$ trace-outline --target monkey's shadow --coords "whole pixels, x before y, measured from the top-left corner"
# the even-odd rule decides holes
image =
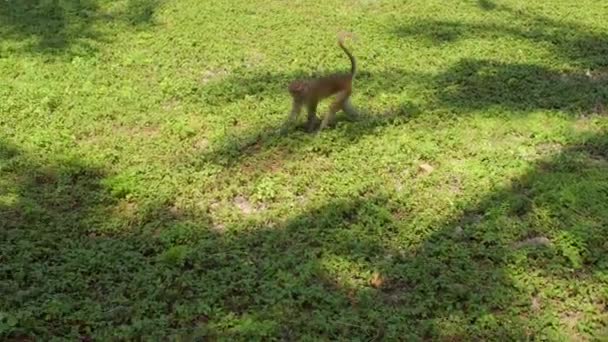
[[[309,130],[306,120],[302,118],[290,128],[284,131],[283,121],[276,125],[269,125],[264,128],[230,136],[218,142],[216,146],[202,156],[202,163],[212,163],[223,166],[235,166],[243,161],[267,150],[283,146],[289,146],[290,153],[300,153],[307,149],[318,150],[325,150],[319,147],[326,141],[325,136],[329,139],[338,138],[351,144],[368,135],[377,133],[377,128],[404,124],[421,113],[415,105],[404,103],[397,107],[379,112],[368,111],[358,105],[359,115],[355,118],[349,117],[345,112],[339,112],[334,120],[326,130],[319,131],[320,122],[317,123],[314,130]],[[332,145],[333,152],[340,147]]]
[[[308,121],[304,121],[298,120],[298,122],[291,127],[284,130],[283,134],[287,134],[291,131],[292,132],[299,132],[312,134],[316,134],[320,133],[320,128],[322,121],[323,117],[318,116],[321,114],[316,112],[317,120],[309,124]],[[362,119],[364,114],[360,113],[355,117],[350,116],[341,111],[336,114],[335,119],[328,123],[328,129],[334,129],[340,125],[345,122],[356,123]],[[370,118],[365,117],[366,120]]]

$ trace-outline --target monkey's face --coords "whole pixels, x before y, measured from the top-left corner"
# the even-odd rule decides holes
[[[308,87],[307,83],[302,81],[294,81],[289,85],[288,89],[291,95],[295,98],[303,98],[307,91]]]

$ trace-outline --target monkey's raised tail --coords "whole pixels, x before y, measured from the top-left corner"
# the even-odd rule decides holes
[[[351,74],[354,79],[355,73],[356,75],[357,66],[355,57],[352,54],[344,45],[343,42],[343,38],[338,39],[338,43],[341,48],[347,55],[350,60],[351,64]]]

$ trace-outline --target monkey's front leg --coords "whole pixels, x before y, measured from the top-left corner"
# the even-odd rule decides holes
[[[301,111],[303,105],[300,103],[294,100],[291,111],[281,130],[281,133],[285,133],[294,125],[297,120],[297,118]]]
[[[308,115],[307,120],[307,124],[306,128],[308,132],[311,132],[315,130],[321,121],[317,116],[316,113],[317,106],[317,102],[315,102],[308,105],[307,108]]]

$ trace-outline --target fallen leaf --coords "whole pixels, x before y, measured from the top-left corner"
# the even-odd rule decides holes
[[[382,276],[377,272],[374,272],[370,281],[370,285],[375,288],[379,288],[384,284],[384,280]]]

